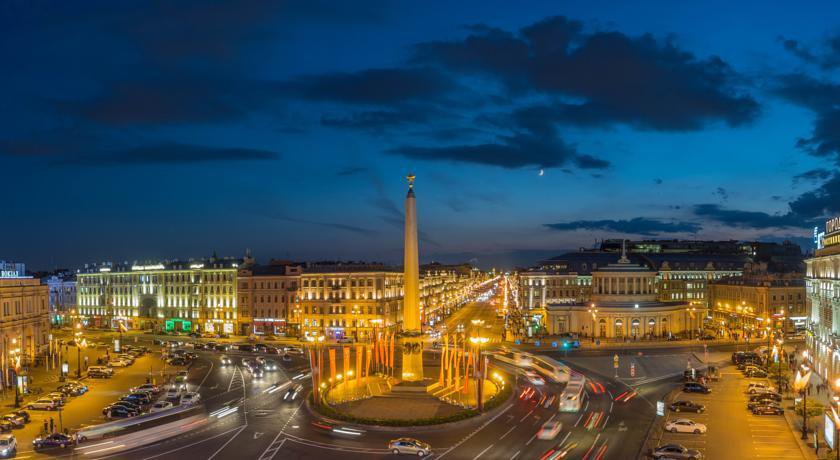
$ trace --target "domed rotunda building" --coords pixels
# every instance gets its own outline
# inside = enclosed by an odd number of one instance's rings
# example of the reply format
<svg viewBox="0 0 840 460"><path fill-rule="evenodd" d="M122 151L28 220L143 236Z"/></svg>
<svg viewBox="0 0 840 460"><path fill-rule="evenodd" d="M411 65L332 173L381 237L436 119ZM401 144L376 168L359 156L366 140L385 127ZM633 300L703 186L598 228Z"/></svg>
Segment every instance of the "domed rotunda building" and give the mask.
<svg viewBox="0 0 840 460"><path fill-rule="evenodd" d="M618 261L598 268L592 272L591 296L589 302L550 304L546 306L548 333L553 334L576 331L581 337L592 337L602 339L635 339L668 337L692 330L696 333L702 326L702 310L694 307L687 301L665 302L658 300L656 277L658 273L649 267L631 262L623 251Z"/></svg>

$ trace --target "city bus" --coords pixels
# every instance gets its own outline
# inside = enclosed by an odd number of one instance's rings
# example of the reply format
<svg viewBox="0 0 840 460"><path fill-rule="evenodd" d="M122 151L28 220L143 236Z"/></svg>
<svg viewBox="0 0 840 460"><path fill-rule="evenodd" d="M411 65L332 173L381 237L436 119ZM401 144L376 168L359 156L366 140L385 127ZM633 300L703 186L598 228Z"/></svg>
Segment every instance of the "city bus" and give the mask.
<svg viewBox="0 0 840 460"><path fill-rule="evenodd" d="M131 449L172 437L203 426L210 421L202 405L199 406L177 406L170 409L158 412L144 414L129 418L81 428L75 432L76 445L74 453L88 456L112 455L118 452Z"/></svg>
<svg viewBox="0 0 840 460"><path fill-rule="evenodd" d="M576 373L569 376L568 383L561 394L559 405L559 411L564 412L577 412L581 410L582 405L585 392L585 387L586 379L584 375Z"/></svg>
<svg viewBox="0 0 840 460"><path fill-rule="evenodd" d="M548 377L556 383L564 383L569 382L571 371L569 367L549 357L540 355L533 356L533 361L530 368Z"/></svg>

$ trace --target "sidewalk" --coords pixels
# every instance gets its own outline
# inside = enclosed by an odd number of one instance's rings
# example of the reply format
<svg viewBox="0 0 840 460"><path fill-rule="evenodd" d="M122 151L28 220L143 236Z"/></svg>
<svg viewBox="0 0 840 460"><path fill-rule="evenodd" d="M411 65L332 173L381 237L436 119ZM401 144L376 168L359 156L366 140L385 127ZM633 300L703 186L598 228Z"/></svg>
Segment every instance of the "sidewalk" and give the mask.
<svg viewBox="0 0 840 460"><path fill-rule="evenodd" d="M701 340L697 339L685 340L645 340L611 341L601 340L599 344L588 339L579 339L581 347L565 349L562 346L564 338L549 336L539 340L531 339L518 345L513 342L502 342L506 345L517 347L524 350L555 350L559 351L594 350L624 350L628 349L700 347L704 345L711 346L734 345L742 345L748 347L758 347L767 343L765 339L752 339L748 341L727 339ZM539 346L535 345L538 341Z"/></svg>
<svg viewBox="0 0 840 460"><path fill-rule="evenodd" d="M806 459L812 460L823 459L835 459L836 452L829 453L824 438L824 418L822 415L818 416L809 417L808 422L808 440L801 440L802 424L802 417L797 414L793 411L785 411L784 415L789 427L794 434L802 452ZM818 384L828 384L818 373L813 372L810 381L812 386L812 390L807 396L807 405L813 401L817 402L825 407L830 407L831 401L827 390L819 393L815 391ZM819 439L819 455L814 446L814 435L815 431L818 435Z"/></svg>

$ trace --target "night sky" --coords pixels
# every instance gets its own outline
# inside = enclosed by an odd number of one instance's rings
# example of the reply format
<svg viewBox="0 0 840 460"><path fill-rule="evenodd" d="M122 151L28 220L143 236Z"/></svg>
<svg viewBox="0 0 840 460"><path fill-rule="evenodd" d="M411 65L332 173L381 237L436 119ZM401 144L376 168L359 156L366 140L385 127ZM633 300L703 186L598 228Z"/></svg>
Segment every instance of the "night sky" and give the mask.
<svg viewBox="0 0 840 460"><path fill-rule="evenodd" d="M811 227L840 210L840 4L836 3L742 2L530 2L488 1L436 2L120 1L55 2L14 0L0 5L0 166L4 191L0 213L0 258L26 262L30 269L72 268L88 262L200 257L212 254L241 256L250 247L257 259L360 259L400 263L405 173L415 172L422 260L472 260L480 264L529 263L562 250L591 246L599 237L794 240L810 250Z"/></svg>

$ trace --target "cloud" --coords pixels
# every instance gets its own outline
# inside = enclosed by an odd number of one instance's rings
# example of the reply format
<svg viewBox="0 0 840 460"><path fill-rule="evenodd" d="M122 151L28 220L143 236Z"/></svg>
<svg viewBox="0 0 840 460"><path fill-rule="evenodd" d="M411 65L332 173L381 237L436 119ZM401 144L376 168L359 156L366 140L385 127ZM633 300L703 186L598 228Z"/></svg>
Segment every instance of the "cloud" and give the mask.
<svg viewBox="0 0 840 460"><path fill-rule="evenodd" d="M369 69L352 73L339 72L302 77L289 84L289 88L305 99L320 101L340 102L350 104L377 104L384 105L412 101L422 101L441 96L456 88L455 83L443 73L429 68L385 68L381 69Z"/></svg>
<svg viewBox="0 0 840 460"><path fill-rule="evenodd" d="M156 164L190 164L214 162L249 161L262 161L278 159L278 153L259 149L237 148L220 148L174 143L160 144L131 148L111 153L70 155L56 158L52 163L58 165L91 166L110 166Z"/></svg>
<svg viewBox="0 0 840 460"><path fill-rule="evenodd" d="M430 42L417 45L413 62L440 66L454 72L479 75L498 80L512 94L538 93L559 98L556 102L538 106L550 121L587 126L607 126L619 123L646 129L669 131L696 130L715 120L736 127L751 122L758 115L759 105L752 97L738 90L743 78L719 57L700 58L680 48L671 40L660 41L649 35L633 37L614 31L583 33L580 23L562 17L553 17L524 28L518 34L485 26L474 27L463 40Z"/></svg>
<svg viewBox="0 0 840 460"><path fill-rule="evenodd" d="M797 183L801 181L818 181L827 179L832 176L832 172L826 169L821 168L817 168L795 175L793 179L794 183Z"/></svg>
<svg viewBox="0 0 840 460"><path fill-rule="evenodd" d="M762 212L725 209L716 204L699 204L694 206L693 211L695 215L730 226L743 228L800 227L807 227L802 217L793 213L774 215Z"/></svg>
<svg viewBox="0 0 840 460"><path fill-rule="evenodd" d="M725 188L721 187L717 187L714 192L715 195L719 197L724 201L727 201L729 197L728 191Z"/></svg>
<svg viewBox="0 0 840 460"><path fill-rule="evenodd" d="M661 185L663 183L663 179L659 178L657 178L653 180L656 185Z"/></svg>
<svg viewBox="0 0 840 460"><path fill-rule="evenodd" d="M840 165L840 85L827 81L818 80L803 74L789 74L779 78L775 93L788 101L812 111L816 116L813 129L810 137L800 138L797 142L797 146L813 156L833 158L836 164Z"/></svg>
<svg viewBox="0 0 840 460"><path fill-rule="evenodd" d="M840 174L834 172L830 179L814 190L804 193L789 204L792 212L804 217L813 218L817 218L840 213Z"/></svg>
<svg viewBox="0 0 840 460"><path fill-rule="evenodd" d="M499 136L497 143L491 143L434 147L424 147L404 146L386 151L387 153L413 159L432 161L449 161L481 164L511 169L531 166L543 168L557 167L573 163L583 169L604 169L609 167L609 162L586 155L577 154L576 148L553 136L536 136L532 134L521 133L508 136Z"/></svg>
<svg viewBox="0 0 840 460"><path fill-rule="evenodd" d="M594 230L609 231L647 236L653 236L665 233L695 233L703 229L699 223L689 222L666 221L662 220L638 217L628 220L600 220L590 221L584 220L561 223L544 224L544 226L551 229L560 231L587 230Z"/></svg>
<svg viewBox="0 0 840 460"><path fill-rule="evenodd" d="M840 66L840 35L834 35L826 38L816 50L810 49L803 45L798 40L780 37L779 40L783 45L784 49L807 64L815 65L824 70L832 70Z"/></svg>
<svg viewBox="0 0 840 460"><path fill-rule="evenodd" d="M368 168L359 166L348 166L343 168L336 172L336 175L341 176L348 176L361 174L368 171Z"/></svg>
<svg viewBox="0 0 840 460"><path fill-rule="evenodd" d="M295 223L299 223L318 226L340 230L362 235L367 236L375 236L379 234L378 231L362 227L332 222L309 220L282 216L284 217L276 217L280 220L283 220Z"/></svg>
<svg viewBox="0 0 840 460"><path fill-rule="evenodd" d="M325 126L352 129L357 129L365 131L376 132L381 131L386 128L393 128L399 126L410 124L417 124L429 121L432 118L434 110L415 108L408 110L380 110L360 112L345 116L325 116L321 118L321 124Z"/></svg>
<svg viewBox="0 0 840 460"><path fill-rule="evenodd" d="M255 81L248 82L200 76L190 77L186 75L177 78L110 82L93 98L81 100L57 100L52 103L60 112L98 123L110 125L132 125L225 122L243 118L250 113L266 108L283 94L276 83Z"/></svg>

